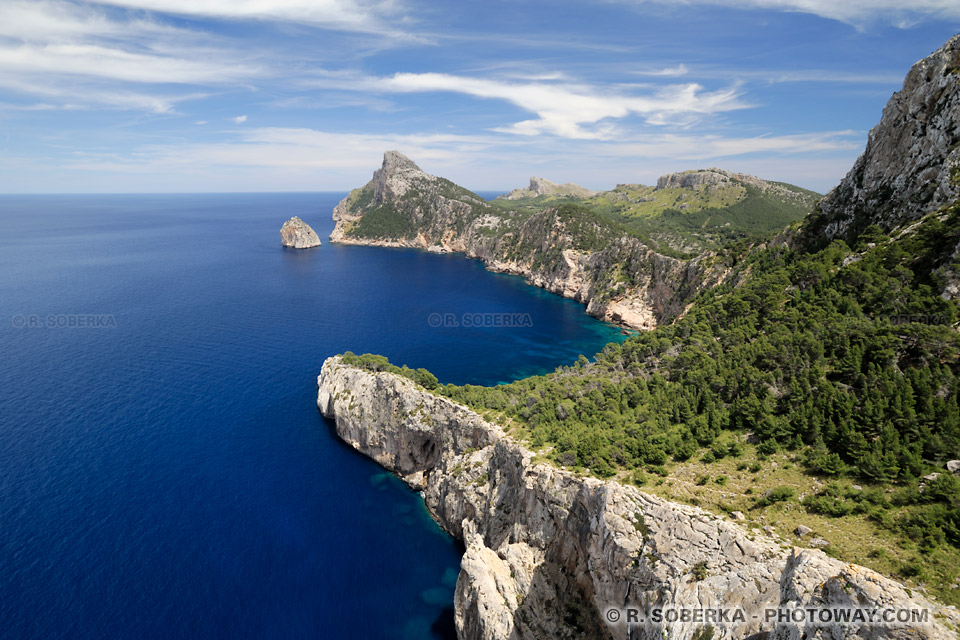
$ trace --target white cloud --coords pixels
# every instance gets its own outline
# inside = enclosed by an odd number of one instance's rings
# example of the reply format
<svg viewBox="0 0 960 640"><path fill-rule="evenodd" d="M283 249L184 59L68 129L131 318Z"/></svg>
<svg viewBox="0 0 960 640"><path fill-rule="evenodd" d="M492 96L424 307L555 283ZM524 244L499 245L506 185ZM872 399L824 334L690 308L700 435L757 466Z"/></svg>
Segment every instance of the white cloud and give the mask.
<svg viewBox="0 0 960 640"><path fill-rule="evenodd" d="M0 74L0 88L11 90L20 93L38 96L51 100L60 100L59 108L68 109L88 108L92 106L99 106L117 109L143 111L159 114L175 113L175 104L180 102L199 99L207 95L201 93L160 95L121 89L113 86L105 87L99 84L90 84L86 82L64 82L54 78L40 77L35 80L28 80L17 74Z"/></svg>
<svg viewBox="0 0 960 640"><path fill-rule="evenodd" d="M948 19L960 19L960 2L954 0L850 0L626 0L638 4L652 3L673 5L709 5L741 9L764 9L808 13L858 26L875 21L881 20L902 28L908 27L925 20Z"/></svg>
<svg viewBox="0 0 960 640"><path fill-rule="evenodd" d="M345 30L401 35L400 31L387 22L384 17L396 16L399 10L396 0L375 0L369 1L347 0L94 0L101 3L127 8L175 14L233 19L262 19L303 23Z"/></svg>
<svg viewBox="0 0 960 640"><path fill-rule="evenodd" d="M640 70L633 70L632 73L636 75L667 77L677 77L687 75L689 72L689 68L684 64L680 64L672 67L666 67L658 69Z"/></svg>
<svg viewBox="0 0 960 640"><path fill-rule="evenodd" d="M825 191L838 182L862 147L863 133L845 131L783 136L745 137L662 135L618 141L540 139L533 141L492 134L473 136L442 134L358 134L289 128L256 128L234 131L228 140L215 143L172 144L144 146L129 154L84 154L51 169L62 177L65 190L73 179L87 190L96 190L95 180L110 181L121 175L127 188L141 191L178 189L247 191L348 189L367 182L386 149L398 148L429 172L448 177L470 188L486 189L519 185L530 175L543 175L596 188L610 188L617 182L643 182L649 184L666 171L712 166L720 166L793 182ZM572 166L569 157L578 158Z"/></svg>
<svg viewBox="0 0 960 640"><path fill-rule="evenodd" d="M174 57L142 54L97 45L57 44L38 46L25 44L17 46L0 46L0 70L33 75L39 73L94 76L127 82L150 83L174 83L197 84L217 83L245 78L256 74L258 70L240 65L211 62Z"/></svg>
<svg viewBox="0 0 960 640"><path fill-rule="evenodd" d="M606 153L623 157L628 156L651 158L662 158L692 161L732 157L759 153L782 154L818 153L848 150L853 151L861 149L863 144L861 132L853 131L836 131L789 135L776 135L745 137L726 137L714 134L696 135L685 135L667 134L627 140L611 146Z"/></svg>
<svg viewBox="0 0 960 640"><path fill-rule="evenodd" d="M27 41L75 40L92 36L126 40L136 40L147 34L174 36L185 31L139 17L125 21L119 21L111 18L103 11L87 5L80 5L60 0L4 0L0 8L0 35Z"/></svg>
<svg viewBox="0 0 960 640"><path fill-rule="evenodd" d="M496 131L528 136L550 134L570 139L606 139L614 136L615 128L609 121L637 114L651 124L671 123L681 118L688 123L707 115L749 107L740 98L740 91L736 86L716 91L705 91L701 85L693 83L671 85L647 90L646 94L627 94L595 86L565 82L535 82L507 81L433 73L399 73L385 78L330 76L318 83L359 90L402 93L433 92L454 92L482 98L503 100L537 115L536 119L526 120L496 129Z"/></svg>
<svg viewBox="0 0 960 640"><path fill-rule="evenodd" d="M217 39L207 34L162 24L139 15L119 17L100 8L58 0L6 0L0 3L0 88L50 99L59 98L74 106L103 106L160 113L173 113L176 102L203 97L195 93L188 95L164 95L168 90L129 89L127 85L207 85L242 84L265 73L259 65L246 63L244 56L228 49L215 47Z"/></svg>
<svg viewBox="0 0 960 640"><path fill-rule="evenodd" d="M233 117L231 120L236 124L241 124L247 121L247 119L248 119L246 115L238 115L240 116Z"/></svg>
<svg viewBox="0 0 960 640"><path fill-rule="evenodd" d="M197 121L193 124L200 126L208 124L208 121L204 120L200 120L198 121Z"/></svg>

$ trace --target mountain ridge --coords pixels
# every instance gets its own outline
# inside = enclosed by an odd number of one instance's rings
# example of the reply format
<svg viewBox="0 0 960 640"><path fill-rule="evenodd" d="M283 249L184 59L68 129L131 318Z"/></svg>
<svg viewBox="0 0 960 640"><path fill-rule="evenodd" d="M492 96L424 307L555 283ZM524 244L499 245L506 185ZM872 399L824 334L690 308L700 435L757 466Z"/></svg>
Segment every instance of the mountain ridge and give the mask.
<svg viewBox="0 0 960 640"><path fill-rule="evenodd" d="M537 211L472 209L461 221L472 224L486 215L505 228L480 246L492 250L530 250L542 262L523 261L529 280L548 266L566 277L575 266L593 267L608 275L627 264L626 256L613 250L628 238L642 248L628 274L660 273L640 284L648 295L660 285L684 307L678 316L655 316L657 327L551 373L493 387L437 385L421 392L373 357L348 355L324 363L317 402L322 411L336 419L340 436L423 491L434 516L469 545L457 590L457 621L460 638L558 637L557 605L580 636L633 638L647 630L601 627L605 603L687 603L683 590L693 583L697 605L755 592L738 582L729 555L689 567L682 547L697 516L677 502L707 506L745 527L874 567L897 580L875 576L855 564L828 561L821 551L792 552L779 576L777 605L821 608L877 602L905 606L918 588L955 605L960 584L960 313L956 298L960 268L960 215L954 135L960 85L959 36L913 67L851 172L810 217L765 242L670 262L599 214L570 203ZM934 604L936 626L779 626L765 638L950 638L958 633L958 610ZM625 505L620 489L629 483L668 500L678 517L650 555L638 554L632 562L644 575L635 578L621 553L632 520L642 545L660 524L641 506L632 517L599 512L593 489L605 492L604 509ZM650 629L651 637L741 638L737 631L714 626ZM417 241L452 247L464 235L442 214ZM527 443L531 461L508 456L509 441L492 442L491 432ZM411 217L438 213L403 200L390 204ZM677 573L646 582L663 559ZM773 547L762 569L776 574L781 564ZM549 478L529 495L514 496L536 478ZM890 584L897 598L884 598L880 584ZM565 260L567 272L551 256Z"/></svg>
<svg viewBox="0 0 960 640"><path fill-rule="evenodd" d="M366 186L355 189L334 208L333 219L337 222L329 240L338 243L417 248L433 252L460 252L483 261L491 271L521 275L530 283L585 304L590 315L632 328L648 329L682 314L689 302L701 290L723 281L729 266L709 252L688 260L657 252L623 226L573 202L531 211L522 211L493 205L461 186L421 171L411 159L391 150Z"/></svg>

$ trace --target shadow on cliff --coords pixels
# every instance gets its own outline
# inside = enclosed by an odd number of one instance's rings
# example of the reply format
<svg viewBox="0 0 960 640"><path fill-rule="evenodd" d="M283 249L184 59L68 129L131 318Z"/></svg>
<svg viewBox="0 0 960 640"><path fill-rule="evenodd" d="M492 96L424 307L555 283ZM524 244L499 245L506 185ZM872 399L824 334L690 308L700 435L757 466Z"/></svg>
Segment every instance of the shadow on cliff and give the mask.
<svg viewBox="0 0 960 640"><path fill-rule="evenodd" d="M537 566L531 579L528 594L514 613L514 628L519 638L533 638L548 637L564 640L609 640L613 638L606 626L599 618L590 598L562 566L550 562L544 562Z"/></svg>

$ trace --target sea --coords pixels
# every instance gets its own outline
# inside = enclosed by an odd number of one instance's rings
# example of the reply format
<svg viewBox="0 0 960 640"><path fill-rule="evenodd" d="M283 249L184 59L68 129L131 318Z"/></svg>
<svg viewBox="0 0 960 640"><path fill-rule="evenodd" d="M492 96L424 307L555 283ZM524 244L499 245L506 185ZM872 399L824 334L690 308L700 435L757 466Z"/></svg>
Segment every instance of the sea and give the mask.
<svg viewBox="0 0 960 640"><path fill-rule="evenodd" d="M24 639L278 638L439 639L453 637L453 595L462 549L430 517L417 493L341 442L316 407L316 379L325 358L348 350L384 354L394 363L428 368L444 383L496 384L550 371L622 338L617 329L585 315L583 306L528 285L519 277L494 274L461 255L330 244L331 212L343 193L0 196L0 637ZM313 226L325 242L318 248L297 251L280 246L280 224L295 214Z"/></svg>

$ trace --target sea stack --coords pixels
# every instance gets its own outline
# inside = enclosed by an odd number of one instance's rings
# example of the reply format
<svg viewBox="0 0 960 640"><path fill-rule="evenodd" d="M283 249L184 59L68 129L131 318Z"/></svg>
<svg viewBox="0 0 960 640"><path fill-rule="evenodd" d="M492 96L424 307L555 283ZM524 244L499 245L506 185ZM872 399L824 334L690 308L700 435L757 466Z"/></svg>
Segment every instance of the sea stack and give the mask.
<svg viewBox="0 0 960 640"><path fill-rule="evenodd" d="M283 246L299 249L303 249L320 246L321 242L315 231L307 224L298 217L294 216L283 224L281 231L281 237Z"/></svg>

